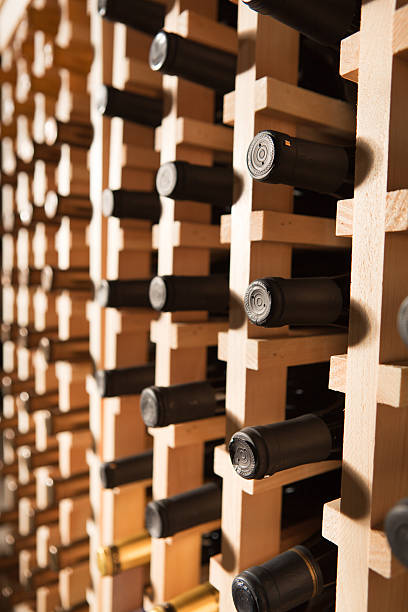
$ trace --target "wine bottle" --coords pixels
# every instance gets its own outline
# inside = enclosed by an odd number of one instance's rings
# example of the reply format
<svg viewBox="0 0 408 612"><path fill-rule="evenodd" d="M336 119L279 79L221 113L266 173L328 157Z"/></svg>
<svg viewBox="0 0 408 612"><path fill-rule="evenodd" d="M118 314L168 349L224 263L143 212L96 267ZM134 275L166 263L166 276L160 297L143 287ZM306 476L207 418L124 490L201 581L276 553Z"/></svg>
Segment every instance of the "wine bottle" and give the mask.
<svg viewBox="0 0 408 612"><path fill-rule="evenodd" d="M100 464L100 476L103 487L109 489L152 478L153 472L153 450L149 450L142 453L137 454ZM223 443L223 440L214 440L205 443L204 460L204 478L214 478L213 464L214 462L214 448Z"/></svg>
<svg viewBox="0 0 408 612"><path fill-rule="evenodd" d="M46 265L41 272L41 286L44 291L50 292L66 290L79 292L88 293L93 291L93 284L89 276L89 269L85 267L81 267L62 270Z"/></svg>
<svg viewBox="0 0 408 612"><path fill-rule="evenodd" d="M18 453L19 472L20 474L20 470L27 474L32 475L32 471L40 467L50 466L58 464L59 456L58 448L52 448L42 452L32 450L29 446L18 447L17 455ZM24 481L22 484L26 484Z"/></svg>
<svg viewBox="0 0 408 612"><path fill-rule="evenodd" d="M39 350L45 359L47 363L54 363L57 361L82 362L90 360L89 347L89 338L85 337L81 338L75 338L63 341L50 339L45 337L42 337L39 343Z"/></svg>
<svg viewBox="0 0 408 612"><path fill-rule="evenodd" d="M397 324L399 333L404 343L408 346L408 296L402 302L398 312L397 319Z"/></svg>
<svg viewBox="0 0 408 612"><path fill-rule="evenodd" d="M29 392L35 392L35 383L34 378L23 380L14 379L7 375L2 377L2 396L9 395L18 396L22 391L26 390Z"/></svg>
<svg viewBox="0 0 408 612"><path fill-rule="evenodd" d="M333 325L346 326L348 321L349 303L349 291L350 277L345 275L337 277L295 278L285 279L277 277L267 277L253 281L246 290L244 301L245 310L248 318L253 324L264 327L279 327L287 325Z"/></svg>
<svg viewBox="0 0 408 612"><path fill-rule="evenodd" d="M242 0L248 7L264 15L268 15L297 30L306 36L324 45L335 47L339 45L342 39L356 32L360 26L360 20L361 0L332 0L328 2L324 0L310 0L307 4L300 0Z"/></svg>
<svg viewBox="0 0 408 612"><path fill-rule="evenodd" d="M87 407L76 408L68 411L69 412L61 412L58 407L54 407L47 410L41 411L44 413L47 436L54 436L61 432L81 430L89 426L89 408Z"/></svg>
<svg viewBox="0 0 408 612"><path fill-rule="evenodd" d="M46 330L38 331L35 329L25 327L21 327L19 330L17 341L18 346L23 348L30 349L37 348L39 342L43 336L47 337L54 340L58 338L58 328L49 328Z"/></svg>
<svg viewBox="0 0 408 612"><path fill-rule="evenodd" d="M139 454L130 456L104 463L100 467L100 476L103 488L110 489L132 483L152 478L153 468L153 450L149 450Z"/></svg>
<svg viewBox="0 0 408 612"><path fill-rule="evenodd" d="M3 525L3 528L0 532L0 557L8 557L17 556L21 550L33 548L35 546L36 536L31 534L27 536L22 536L10 530L7 525Z"/></svg>
<svg viewBox="0 0 408 612"><path fill-rule="evenodd" d="M98 0L98 11L101 16L110 21L119 22L127 26L144 32L153 35L161 28L164 22L165 10L165 5L147 0Z"/></svg>
<svg viewBox="0 0 408 612"><path fill-rule="evenodd" d="M162 427L172 424L208 418L225 413L225 378L211 381L205 381L176 385L172 385L167 387L151 386L144 389L140 399L140 408L143 421L147 427Z"/></svg>
<svg viewBox="0 0 408 612"><path fill-rule="evenodd" d="M171 599L167 602L153 607L151 612L189 612L193 610L196 612L219 612L219 593L209 582L198 586L190 590Z"/></svg>
<svg viewBox="0 0 408 612"><path fill-rule="evenodd" d="M31 601L34 602L35 594L32 592L27 592L27 590L22 588L21 584L14 582L8 574L2 573L0 576L0 609L5 612L12 612L20 604L26 604ZM15 559L17 564L17 559Z"/></svg>
<svg viewBox="0 0 408 612"><path fill-rule="evenodd" d="M198 43L175 34L162 30L157 33L152 42L149 54L149 63L152 70L161 72L168 75L174 75L210 88L221 93L225 93L234 90L235 86L236 60L236 55Z"/></svg>
<svg viewBox="0 0 408 612"><path fill-rule="evenodd" d="M131 191L122 189L116 190L104 189L102 196L102 211L105 217L110 216L120 218L146 219L158 224L160 218L162 209L160 199L156 192L147 192Z"/></svg>
<svg viewBox="0 0 408 612"><path fill-rule="evenodd" d="M350 81L343 79L339 73L340 53L339 49L334 49L320 45L314 41L301 35L300 40L299 65L298 86L332 98L340 99L351 103L354 108L357 103L357 85Z"/></svg>
<svg viewBox="0 0 408 612"><path fill-rule="evenodd" d="M222 491L220 485L214 482L211 482L192 490L164 499L153 501L147 505L145 515L145 525L151 536L155 538L163 538L171 536L179 532L201 524L219 519L221 515L221 501Z"/></svg>
<svg viewBox="0 0 408 612"><path fill-rule="evenodd" d="M127 121L152 127L156 127L161 124L163 112L163 103L162 99L143 96L130 91L122 90L106 85L102 85L98 91L96 105L99 112L103 115L109 117L119 117Z"/></svg>
<svg viewBox="0 0 408 612"><path fill-rule="evenodd" d="M258 133L250 143L247 153L247 166L250 174L254 180L274 184L283 184L328 194L341 199L352 198L354 194L354 179L355 147L350 147L329 145L292 137L287 134L271 130L265 130Z"/></svg>
<svg viewBox="0 0 408 612"><path fill-rule="evenodd" d="M160 195L178 200L190 200L209 203L222 208L223 209L232 203L233 191L233 173L231 168L220 167L216 166L203 166L181 161L176 161L163 164L156 173L156 189Z"/></svg>
<svg viewBox="0 0 408 612"><path fill-rule="evenodd" d="M127 368L107 370L98 370L95 374L95 378L98 391L101 397L113 397L129 395L139 395L146 386L150 386L154 381L155 368L154 364L150 363L149 364Z"/></svg>
<svg viewBox="0 0 408 612"><path fill-rule="evenodd" d="M51 570L57 572L66 567L71 567L89 558L90 547L89 536L81 540L76 541L68 545L62 546L51 545L49 548L49 566Z"/></svg>
<svg viewBox="0 0 408 612"><path fill-rule="evenodd" d="M59 222L63 216L67 216L73 219L78 219L91 220L93 212L92 206L88 198L74 195L64 196L58 194L54 191L48 191L45 198L44 209L45 214L48 220L57 219Z"/></svg>
<svg viewBox="0 0 408 612"><path fill-rule="evenodd" d="M102 280L100 284L95 289L94 300L102 307L127 308L150 308L149 293L150 280L146 279L135 279L133 280Z"/></svg>
<svg viewBox="0 0 408 612"><path fill-rule="evenodd" d="M157 276L152 279L149 289L149 296L151 307L158 311L163 312L206 310L217 313L226 313L229 303L229 291L228 278L223 275L213 275L211 276Z"/></svg>
<svg viewBox="0 0 408 612"><path fill-rule="evenodd" d="M408 567L408 498L404 498L397 503L388 513L385 520L385 529L389 543L393 553L399 561L407 567Z"/></svg>
<svg viewBox="0 0 408 612"><path fill-rule="evenodd" d="M258 566L254 566L242 572L234 578L232 585L232 594L235 606L238 612L268 612L275 609L281 612L288 612L294 608L322 594L325 589L332 586L336 582L337 562L337 547L317 534L302 544L294 547L289 550Z"/></svg>
<svg viewBox="0 0 408 612"><path fill-rule="evenodd" d="M135 537L122 542L115 545L100 547L97 552L97 562L98 568L102 576L113 576L126 570L147 564L150 560L151 548L151 539L147 531L143 530L136 535Z"/></svg>
<svg viewBox="0 0 408 612"><path fill-rule="evenodd" d="M327 409L314 413L307 414L288 420L264 426L246 427L233 435L229 444L229 451L232 464L236 472L245 479L261 479L277 472L304 464L318 462L328 459L339 458L342 449L344 416L343 407L340 402Z"/></svg>
<svg viewBox="0 0 408 612"><path fill-rule="evenodd" d="M45 504L40 506L41 511L58 504L63 498L72 497L89 494L89 472L84 473L76 474L69 478L53 477L52 476L48 477L45 483L45 493L46 497Z"/></svg>
<svg viewBox="0 0 408 612"><path fill-rule="evenodd" d="M49 117L45 123L44 129L45 135L45 140L46 144L51 146L57 144L67 144L71 146L82 148L89 149L92 143L93 137L93 128L91 124L80 123L71 121L66 123L59 121L52 117Z"/></svg>

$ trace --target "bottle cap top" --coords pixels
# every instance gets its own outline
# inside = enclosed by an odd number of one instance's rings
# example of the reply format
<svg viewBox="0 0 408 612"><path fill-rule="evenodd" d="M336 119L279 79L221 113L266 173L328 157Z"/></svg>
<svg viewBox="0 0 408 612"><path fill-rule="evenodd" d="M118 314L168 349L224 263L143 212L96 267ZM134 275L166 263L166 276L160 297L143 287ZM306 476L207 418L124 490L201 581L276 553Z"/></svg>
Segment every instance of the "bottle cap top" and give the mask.
<svg viewBox="0 0 408 612"><path fill-rule="evenodd" d="M149 288L149 298L151 305L155 310L160 311L165 307L168 297L167 285L164 279L160 276L156 276L151 280Z"/></svg>
<svg viewBox="0 0 408 612"><path fill-rule="evenodd" d="M168 53L168 37L167 32L161 31L156 34L152 42L149 53L149 63L152 70L157 71L162 69L167 59Z"/></svg>
<svg viewBox="0 0 408 612"><path fill-rule="evenodd" d="M105 189L102 194L102 212L105 217L107 217L111 216L114 210L114 195L113 191L109 189Z"/></svg>
<svg viewBox="0 0 408 612"><path fill-rule="evenodd" d="M109 302L110 288L109 281L106 280L102 280L99 285L100 286L95 287L94 300L102 307L106 307Z"/></svg>
<svg viewBox="0 0 408 612"><path fill-rule="evenodd" d="M42 355L47 363L50 361L51 357L51 344L49 339L45 337L44 337L40 339L39 344L39 350Z"/></svg>
<svg viewBox="0 0 408 612"><path fill-rule="evenodd" d="M147 504L145 512L145 526L151 537L160 538L167 537L168 533L168 526L167 526L165 509L162 505L162 500L154 501Z"/></svg>
<svg viewBox="0 0 408 612"><path fill-rule="evenodd" d="M96 107L98 111L102 114L105 114L107 108L109 95L109 91L107 86L103 85L101 85L98 90L96 97Z"/></svg>
<svg viewBox="0 0 408 612"><path fill-rule="evenodd" d="M113 460L112 462L108 462L101 464L100 469L100 477L103 488L112 488L112 481L111 476L115 469L117 464Z"/></svg>
<svg viewBox="0 0 408 612"><path fill-rule="evenodd" d="M281 311L279 307L279 296L280 294L278 284L273 282L273 279L268 278L264 279L259 279L251 283L246 291L244 299L244 307L249 320L254 324L259 326L266 325L269 320L272 322L278 319Z"/></svg>
<svg viewBox="0 0 408 612"><path fill-rule="evenodd" d="M171 197L177 185L178 179L177 165L173 162L167 162L160 167L157 172L156 177L156 188L158 192L161 196Z"/></svg>
<svg viewBox="0 0 408 612"><path fill-rule="evenodd" d="M107 11L107 6L109 2L109 0L98 0L98 12L102 17L105 16L105 15Z"/></svg>
<svg viewBox="0 0 408 612"><path fill-rule="evenodd" d="M143 421L147 427L155 427L160 426L162 409L163 409L163 399L160 387L151 387L145 388L142 392L140 400L140 407Z"/></svg>
<svg viewBox="0 0 408 612"><path fill-rule="evenodd" d="M237 432L231 439L229 445L229 451L232 465L237 473L243 478L248 479L252 479L257 477L258 468L257 449L252 443L251 439L245 433Z"/></svg>
<svg viewBox="0 0 408 612"><path fill-rule="evenodd" d="M396 504L387 515L385 522L385 530L393 553L404 565L408 567L408 498L405 498Z"/></svg>
<svg viewBox="0 0 408 612"><path fill-rule="evenodd" d="M260 131L253 139L249 146L247 153L247 167L253 179L262 181L267 179L276 162L277 152L277 145L276 140L273 135L268 131Z"/></svg>
<svg viewBox="0 0 408 612"><path fill-rule="evenodd" d="M111 547L100 547L97 551L97 564L99 571L102 576L110 576L114 574L114 567L115 565L113 561Z"/></svg>
<svg viewBox="0 0 408 612"><path fill-rule="evenodd" d="M95 373L94 377L96 382L97 390L101 397L105 397L106 391L106 371L104 370L97 370Z"/></svg>

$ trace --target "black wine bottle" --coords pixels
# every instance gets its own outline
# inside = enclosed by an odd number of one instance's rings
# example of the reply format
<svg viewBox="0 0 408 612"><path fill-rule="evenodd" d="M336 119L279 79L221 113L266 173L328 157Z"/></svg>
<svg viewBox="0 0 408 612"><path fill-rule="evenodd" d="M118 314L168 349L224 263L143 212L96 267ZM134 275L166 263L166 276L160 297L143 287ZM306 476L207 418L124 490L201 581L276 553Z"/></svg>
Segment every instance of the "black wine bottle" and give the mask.
<svg viewBox="0 0 408 612"><path fill-rule="evenodd" d="M95 378L98 391L101 397L113 397L129 395L137 395L141 393L145 387L150 386L154 381L155 371L155 367L153 363L147 363L149 364L126 368L107 370L98 370L95 374Z"/></svg>
<svg viewBox="0 0 408 612"><path fill-rule="evenodd" d="M46 337L42 337L38 347L40 352L48 363L55 363L56 361L85 362L90 360L89 347L89 338L75 338L63 341L50 339Z"/></svg>
<svg viewBox="0 0 408 612"><path fill-rule="evenodd" d="M61 122L52 117L50 117L46 122L44 127L45 137L45 141L48 145L61 144L67 144L71 146L82 148L89 149L92 143L94 133L93 132L93 127L91 124L87 124L75 122Z"/></svg>
<svg viewBox="0 0 408 612"><path fill-rule="evenodd" d="M58 406L59 394L58 388L53 390L49 390L43 394L37 394L29 393L26 391L21 392L17 399L17 407L31 415L35 411L56 407Z"/></svg>
<svg viewBox="0 0 408 612"><path fill-rule="evenodd" d="M130 91L120 90L111 86L103 85L98 92L96 104L98 111L105 116L110 117L119 117L128 121L152 127L156 127L161 124L163 112L163 104L162 99L143 96Z"/></svg>
<svg viewBox="0 0 408 612"><path fill-rule="evenodd" d="M95 289L94 299L102 307L127 308L150 308L149 294L150 280L140 279L132 280L102 280L100 284Z"/></svg>
<svg viewBox="0 0 408 612"><path fill-rule="evenodd" d="M66 290L78 292L89 293L93 291L93 284L89 276L89 269L85 267L77 268L72 268L65 270L61 270L47 265L42 269L41 280L42 289L47 292Z"/></svg>
<svg viewBox="0 0 408 612"><path fill-rule="evenodd" d="M51 570L57 572L66 567L71 567L89 558L90 546L88 537L64 546L60 545L61 546L51 545L49 548L49 566Z"/></svg>
<svg viewBox="0 0 408 612"><path fill-rule="evenodd" d="M268 277L257 280L251 283L245 293L244 306L248 318L253 324L264 327L279 327L287 325L313 326L328 325L334 325L343 326L347 325L349 309L349 291L350 277L345 275L337 277L295 278L285 279L277 277Z"/></svg>
<svg viewBox="0 0 408 612"><path fill-rule="evenodd" d="M210 368L208 372L208 380L163 387L164 386L149 386L143 390L140 399L140 406L142 418L147 427L163 427L173 424L214 417L225 413L225 372ZM327 363L293 367L288 369L286 404L286 418L293 418L310 411L310 403L316 406L316 410L325 407L336 394L328 389L329 368Z"/></svg>
<svg viewBox="0 0 408 612"><path fill-rule="evenodd" d="M142 453L137 454L118 459L101 464L100 469L100 475L103 488L113 488L136 482L143 480L152 478L153 474L153 451L149 450ZM204 478L214 478L213 464L214 462L214 448L223 443L223 440L214 440L205 443L204 458Z"/></svg>
<svg viewBox="0 0 408 612"><path fill-rule="evenodd" d="M229 451L232 464L236 472L245 479L260 479L286 469L304 464L317 462L329 459L340 458L343 440L344 413L342 404L339 402L332 407L315 413L306 414L295 418L264 426L247 427L234 434L229 443Z"/></svg>
<svg viewBox="0 0 408 612"><path fill-rule="evenodd" d="M110 216L120 218L147 219L157 224L160 219L162 209L160 199L156 192L144 192L124 190L124 189L115 190L105 189L102 195L102 211L105 217Z"/></svg>
<svg viewBox="0 0 408 612"><path fill-rule="evenodd" d="M356 84L342 78L339 73L340 54L340 50L323 46L304 36L300 36L299 65L298 86L332 98L336 98L349 102L355 107L357 102L357 86Z"/></svg>
<svg viewBox="0 0 408 612"><path fill-rule="evenodd" d="M324 45L336 47L340 44L341 40L357 31L360 25L361 0L310 0L307 4L300 0L242 0L248 7L264 15L268 15L297 30L312 39Z"/></svg>
<svg viewBox="0 0 408 612"><path fill-rule="evenodd" d="M151 306L157 311L164 312L206 310L215 313L226 313L229 303L229 290L228 279L225 275L200 276L157 276L151 280L149 291L149 298Z"/></svg>
<svg viewBox="0 0 408 612"><path fill-rule="evenodd" d="M225 378L211 381L205 381L167 386L169 387L152 386L145 388L141 394L140 403L142 418L147 427L162 427L172 424L208 418L225 413Z"/></svg>
<svg viewBox="0 0 408 612"><path fill-rule="evenodd" d="M208 203L223 209L232 203L233 191L233 173L231 168L212 166L203 166L181 161L169 162L162 165L157 172L156 177L156 188L159 194L163 196L178 200L190 200Z"/></svg>
<svg viewBox="0 0 408 612"><path fill-rule="evenodd" d="M103 487L109 489L152 478L153 468L153 450L149 450L139 454L130 456L104 463L100 467L100 476Z"/></svg>
<svg viewBox="0 0 408 612"><path fill-rule="evenodd" d="M269 612L274 609L283 612L289 612L294 608L319 596L328 588L332 587L336 580L337 566L337 547L317 534L312 538L308 540L303 544L296 546L261 565L252 567L242 572L234 578L232 585L232 594L235 606L238 612Z"/></svg>
<svg viewBox="0 0 408 612"><path fill-rule="evenodd" d="M165 11L165 5L147 0L98 0L98 11L101 16L110 21L118 22L135 29L153 35L162 27L164 21Z"/></svg>
<svg viewBox="0 0 408 612"><path fill-rule="evenodd" d="M219 484L212 482L190 491L173 496L165 499L153 501L147 505L145 515L145 525L151 536L155 538L165 538L200 524L219 519L221 515L221 501L222 491Z"/></svg>
<svg viewBox="0 0 408 612"><path fill-rule="evenodd" d="M397 503L388 513L385 520L385 529L389 543L393 553L401 563L408 567L408 498L404 498Z"/></svg>
<svg viewBox="0 0 408 612"><path fill-rule="evenodd" d="M282 184L332 195L341 199L352 198L354 194L354 179L355 147L350 147L329 145L292 137L287 134L271 130L265 130L258 133L250 143L247 153L247 165L249 172L254 180L274 184Z"/></svg>
<svg viewBox="0 0 408 612"><path fill-rule="evenodd" d="M161 72L168 75L174 75L210 88L219 92L226 92L231 91L235 88L236 56L227 52L192 41L176 34L161 30L154 38L151 45L149 55L149 63L152 70Z"/></svg>
<svg viewBox="0 0 408 612"><path fill-rule="evenodd" d="M46 216L48 220L57 219L59 222L63 216L67 216L73 219L79 219L90 220L92 217L93 211L91 203L88 198L75 195L63 196L53 191L48 191L45 199L44 210Z"/></svg>
<svg viewBox="0 0 408 612"><path fill-rule="evenodd" d="M49 328L46 330L39 331L25 327L20 327L17 342L18 346L28 349L38 348L38 344L42 337L46 336L47 337L54 340L58 338L58 328Z"/></svg>

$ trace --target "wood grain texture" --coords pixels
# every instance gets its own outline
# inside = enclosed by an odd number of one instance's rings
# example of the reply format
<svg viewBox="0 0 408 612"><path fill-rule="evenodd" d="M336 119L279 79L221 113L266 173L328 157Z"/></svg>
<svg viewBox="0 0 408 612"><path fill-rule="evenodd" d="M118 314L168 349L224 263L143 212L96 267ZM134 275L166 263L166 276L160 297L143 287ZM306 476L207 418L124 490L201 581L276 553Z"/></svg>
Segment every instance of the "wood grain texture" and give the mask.
<svg viewBox="0 0 408 612"><path fill-rule="evenodd" d="M341 52L340 73L344 78L358 83L359 73L360 47L360 31L356 33L343 40L341 44ZM407 28L408 22L408 6L402 6L395 11L393 27L394 28L392 46L392 54L401 56L406 59L408 51L408 32Z"/></svg>
<svg viewBox="0 0 408 612"><path fill-rule="evenodd" d="M407 362L399 364L380 364L378 371L378 379L377 402L383 404L393 407L403 407L408 405L408 365ZM329 387L333 390L345 393L346 389L347 365L347 355L340 355L332 356L330 362L330 374Z"/></svg>
<svg viewBox="0 0 408 612"><path fill-rule="evenodd" d="M408 283L401 276L398 261L406 251L407 239L403 233L386 233L387 192L405 187L402 177L406 169L406 159L402 152L408 145L406 136L401 129L406 83L406 68L400 58L393 58L395 0L378 0L363 3L359 55L359 98L357 116L356 186L354 199L350 329L347 363L342 492L340 512L345 519L337 539L338 549L337 611L341 612L390 609L403 611L406 607L408 582L406 577L396 577L385 581L370 569L371 528L381 523L390 505L403 495L403 481L407 479L407 412L403 409L393 411L391 419L388 405L377 404L380 372L379 363L395 363L406 360L408 353L398 336L395 320L399 304L408 291ZM391 474L398 474L398 478L390 478ZM363 330L362 321L365 317L366 323Z"/></svg>
<svg viewBox="0 0 408 612"><path fill-rule="evenodd" d="M255 82L255 110L272 118L291 120L301 126L311 126L345 138L351 139L355 132L355 114L351 106L345 102L325 96L269 76L265 76ZM234 124L235 110L235 92L230 92L224 96L224 122L230 125Z"/></svg>

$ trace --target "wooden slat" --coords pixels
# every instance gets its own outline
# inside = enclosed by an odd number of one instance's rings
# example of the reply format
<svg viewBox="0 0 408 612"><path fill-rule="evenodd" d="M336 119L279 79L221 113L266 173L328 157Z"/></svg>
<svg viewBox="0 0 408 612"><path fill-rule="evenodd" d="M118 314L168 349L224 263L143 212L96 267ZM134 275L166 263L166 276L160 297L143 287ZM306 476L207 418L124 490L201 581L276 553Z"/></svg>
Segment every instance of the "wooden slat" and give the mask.
<svg viewBox="0 0 408 612"><path fill-rule="evenodd" d="M341 48L340 74L345 78L358 83L359 73L360 47L360 32L357 32L342 41ZM408 51L408 6L403 6L395 12L393 26L394 30L392 44L392 51L394 55L399 55L406 59Z"/></svg>
<svg viewBox="0 0 408 612"><path fill-rule="evenodd" d="M352 106L343 101L337 100L277 79L267 76L258 80L255 85L255 111L273 118L290 120L302 126L311 126L344 137L352 138L355 132L355 115ZM235 103L235 91L224 95L224 122L230 125L234 123Z"/></svg>
<svg viewBox="0 0 408 612"><path fill-rule="evenodd" d="M408 406L408 362L397 364L380 364L378 371L378 379L377 402L383 404L393 407L401 407ZM337 355L331 357L330 364L330 374L329 387L333 390L345 393L346 389L347 365L347 355Z"/></svg>
<svg viewBox="0 0 408 612"><path fill-rule="evenodd" d="M408 230L408 190L402 189L387 193L386 201L385 220L385 232L402 232ZM347 236L351 237L353 234L353 223L354 199L338 201L336 221L336 236Z"/></svg>

